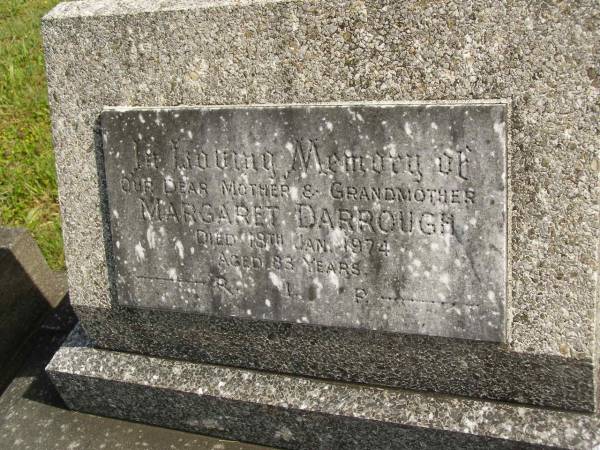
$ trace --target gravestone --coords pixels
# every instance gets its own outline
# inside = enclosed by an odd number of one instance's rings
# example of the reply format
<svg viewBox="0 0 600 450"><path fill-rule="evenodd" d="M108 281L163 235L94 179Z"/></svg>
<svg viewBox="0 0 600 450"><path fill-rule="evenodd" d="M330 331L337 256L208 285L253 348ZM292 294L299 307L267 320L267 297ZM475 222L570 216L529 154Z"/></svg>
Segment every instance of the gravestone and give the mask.
<svg viewBox="0 0 600 450"><path fill-rule="evenodd" d="M268 445L296 448L451 446L466 448L541 445L584 447L600 443L596 399L597 203L597 133L593 110L598 88L593 55L593 3L558 7L483 5L368 2L118 2L63 2L44 18L43 27L71 298L81 326L46 368L69 408Z"/></svg>
<svg viewBox="0 0 600 450"><path fill-rule="evenodd" d="M0 385L3 389L18 368L18 362L13 360L18 351L46 314L60 303L66 293L66 278L63 274L53 272L48 266L36 242L26 229L0 227Z"/></svg>

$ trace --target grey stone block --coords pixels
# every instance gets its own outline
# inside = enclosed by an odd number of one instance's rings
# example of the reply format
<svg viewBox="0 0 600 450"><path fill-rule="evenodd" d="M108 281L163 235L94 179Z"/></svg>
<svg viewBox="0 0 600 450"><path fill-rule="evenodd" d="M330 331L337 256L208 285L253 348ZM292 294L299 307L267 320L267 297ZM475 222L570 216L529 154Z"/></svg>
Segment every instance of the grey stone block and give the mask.
<svg viewBox="0 0 600 450"><path fill-rule="evenodd" d="M60 273L56 273L50 270L34 239L26 230L22 229L0 227L0 369L3 373L7 371L6 365L8 361L45 314L60 303L67 291L66 276Z"/></svg>
<svg viewBox="0 0 600 450"><path fill-rule="evenodd" d="M545 446L568 448L591 448L600 442L600 420L597 416L484 401L341 383L137 355L95 349L89 346L81 330L75 330L71 337L56 354L46 370L69 407L78 410L216 436L292 449L362 449L366 448L405 449L423 448L458 449L484 449L538 448Z"/></svg>
<svg viewBox="0 0 600 450"><path fill-rule="evenodd" d="M103 110L101 121L117 301L127 306L256 319L490 341L505 341L506 265L506 105L498 101L460 104L417 104L379 103L178 108L165 109L123 108Z"/></svg>
<svg viewBox="0 0 600 450"><path fill-rule="evenodd" d="M595 46L598 41L597 4L593 1L549 5L536 2L493 2L314 1L172 2L99 0L62 3L44 18L43 30L67 259L73 304L85 328L98 347L352 381L590 411L595 408L597 333L597 162L595 151L600 145L597 124L598 73ZM509 213L507 331L506 344L346 330L306 325L257 322L166 312L140 311L118 305L110 291L108 272L111 255L98 120L104 106L138 106L385 101L479 100L506 99L509 103Z"/></svg>

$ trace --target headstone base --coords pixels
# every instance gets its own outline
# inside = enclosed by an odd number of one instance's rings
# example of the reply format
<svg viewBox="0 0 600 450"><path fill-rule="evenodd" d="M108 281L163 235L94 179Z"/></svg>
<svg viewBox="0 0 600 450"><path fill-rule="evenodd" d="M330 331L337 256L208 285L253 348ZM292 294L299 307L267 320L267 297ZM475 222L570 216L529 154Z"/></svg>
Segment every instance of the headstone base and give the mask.
<svg viewBox="0 0 600 450"><path fill-rule="evenodd" d="M515 440L521 449L543 445L573 448L589 448L590 444L600 442L600 420L597 416L477 400L334 382L220 366L157 358L93 348L80 328L76 329L51 361L46 370L68 406L75 410L232 439L287 448L365 448L366 443L371 448L515 448Z"/></svg>

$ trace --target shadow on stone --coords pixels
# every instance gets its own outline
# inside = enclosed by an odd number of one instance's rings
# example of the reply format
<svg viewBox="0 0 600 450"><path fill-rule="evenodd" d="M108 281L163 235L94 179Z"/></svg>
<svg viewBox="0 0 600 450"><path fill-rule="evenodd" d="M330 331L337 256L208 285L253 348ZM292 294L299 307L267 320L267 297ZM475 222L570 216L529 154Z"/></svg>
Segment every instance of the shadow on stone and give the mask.
<svg viewBox="0 0 600 450"><path fill-rule="evenodd" d="M0 228L0 285L1 289L0 300L0 391L4 390L23 361L22 355L26 354L29 347L28 339L51 311L58 306L66 295L67 287L65 274L53 272L48 266L35 241L26 230L17 228Z"/></svg>

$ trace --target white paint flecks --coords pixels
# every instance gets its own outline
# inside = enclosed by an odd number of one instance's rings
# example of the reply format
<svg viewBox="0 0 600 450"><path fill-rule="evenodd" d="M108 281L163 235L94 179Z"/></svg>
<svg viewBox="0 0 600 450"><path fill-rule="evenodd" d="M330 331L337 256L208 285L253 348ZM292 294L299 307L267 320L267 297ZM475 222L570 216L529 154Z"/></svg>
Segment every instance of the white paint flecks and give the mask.
<svg viewBox="0 0 600 450"><path fill-rule="evenodd" d="M316 290L316 298L320 298L323 287L322 283L320 282L318 278L314 278L311 283L315 286Z"/></svg>
<svg viewBox="0 0 600 450"><path fill-rule="evenodd" d="M287 142L285 145L286 150L288 150L293 156L294 152L294 147L292 143L291 142Z"/></svg>
<svg viewBox="0 0 600 450"><path fill-rule="evenodd" d="M331 283L337 291L339 288L339 278L335 272L333 271L329 273L329 279Z"/></svg>
<svg viewBox="0 0 600 450"><path fill-rule="evenodd" d="M278 438L282 439L285 441L290 441L295 438L291 430L285 426L282 426L281 429L275 432L275 437Z"/></svg>
<svg viewBox="0 0 600 450"><path fill-rule="evenodd" d="M142 246L140 242L138 242L135 247L135 250L136 256L139 262L140 262L144 261L145 257L145 250L143 246Z"/></svg>
<svg viewBox="0 0 600 450"><path fill-rule="evenodd" d="M446 271L439 276L440 281L444 284L449 288L450 278L449 274Z"/></svg>
<svg viewBox="0 0 600 450"><path fill-rule="evenodd" d="M384 146L383 149L389 152L390 156L392 157L396 157L398 153L397 152L397 148L395 142L390 142L390 143Z"/></svg>
<svg viewBox="0 0 600 450"><path fill-rule="evenodd" d="M147 229L146 234L147 241L150 248L151 249L155 249L156 247L156 233L154 229L152 224L151 223Z"/></svg>
<svg viewBox="0 0 600 450"><path fill-rule="evenodd" d="M279 276L273 272L269 272L269 278L271 282L277 289L281 291L283 287L283 282Z"/></svg>
<svg viewBox="0 0 600 450"><path fill-rule="evenodd" d="M182 259L184 258L184 248L182 242L179 240L178 239L175 243L175 247L178 252L179 258Z"/></svg>
<svg viewBox="0 0 600 450"><path fill-rule="evenodd" d="M333 247L338 248L343 246L344 242L345 232L338 227L335 227L329 234L330 239Z"/></svg>

